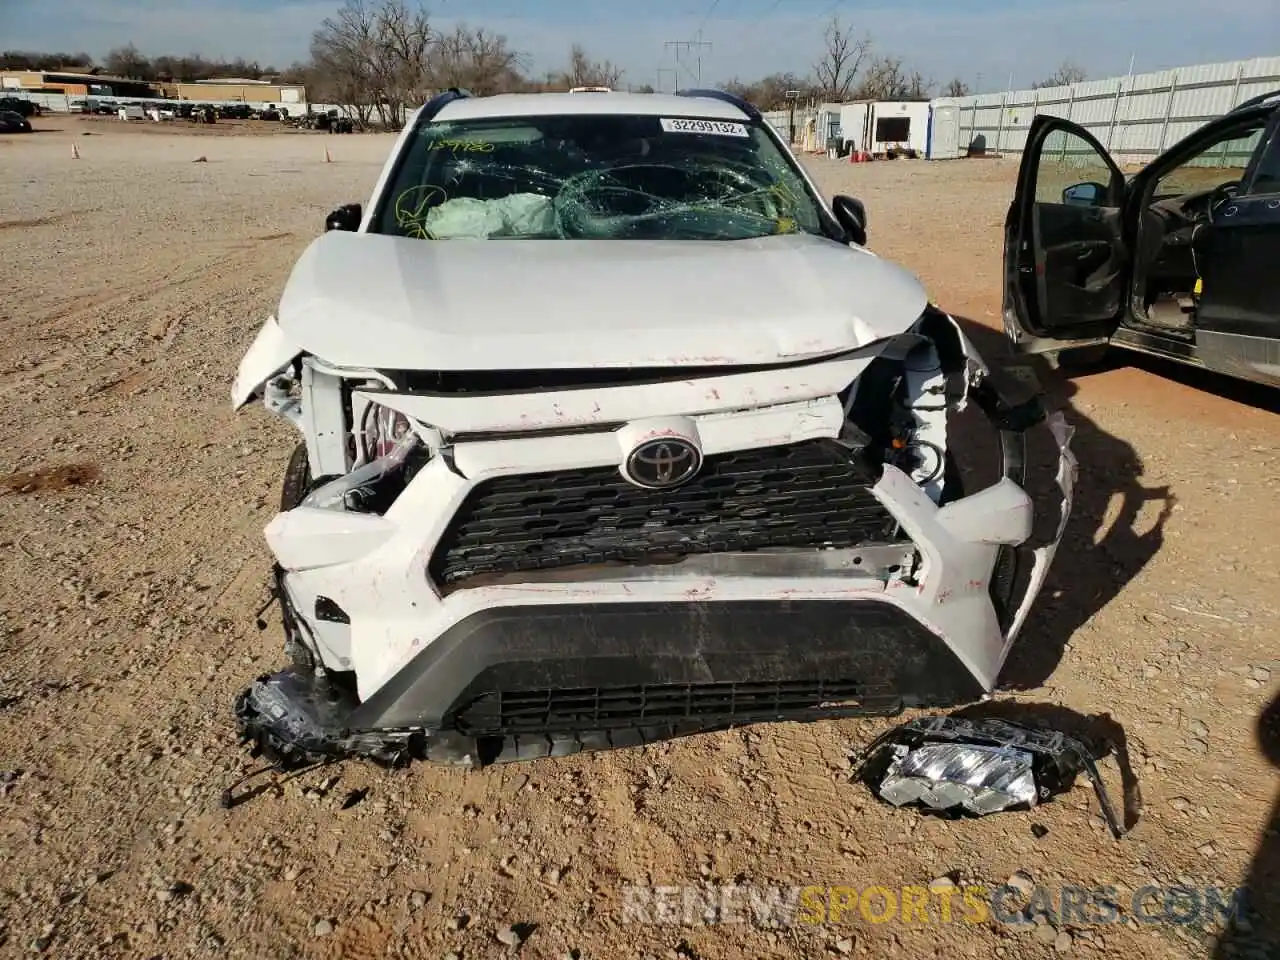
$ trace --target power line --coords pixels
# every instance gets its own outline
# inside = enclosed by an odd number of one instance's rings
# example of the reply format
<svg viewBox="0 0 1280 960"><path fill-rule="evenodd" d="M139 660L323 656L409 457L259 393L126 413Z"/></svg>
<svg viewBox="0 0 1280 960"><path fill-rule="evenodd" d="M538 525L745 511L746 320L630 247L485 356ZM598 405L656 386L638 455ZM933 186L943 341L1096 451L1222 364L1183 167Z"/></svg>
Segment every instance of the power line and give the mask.
<svg viewBox="0 0 1280 960"><path fill-rule="evenodd" d="M804 21L804 25L822 20L834 14L845 4L848 0L835 0L820 13ZM769 41L763 40L750 46L737 48L734 52L738 54L754 51ZM783 0L778 0L771 9L776 9ZM755 22L757 26L764 18Z"/></svg>
<svg viewBox="0 0 1280 960"><path fill-rule="evenodd" d="M739 39L743 39L749 34L753 32L763 21L767 19L780 7L784 0L776 0L764 14L749 23L739 36Z"/></svg>
<svg viewBox="0 0 1280 960"><path fill-rule="evenodd" d="M713 0L710 6L694 34L700 37L703 30L715 12L721 0Z"/></svg>

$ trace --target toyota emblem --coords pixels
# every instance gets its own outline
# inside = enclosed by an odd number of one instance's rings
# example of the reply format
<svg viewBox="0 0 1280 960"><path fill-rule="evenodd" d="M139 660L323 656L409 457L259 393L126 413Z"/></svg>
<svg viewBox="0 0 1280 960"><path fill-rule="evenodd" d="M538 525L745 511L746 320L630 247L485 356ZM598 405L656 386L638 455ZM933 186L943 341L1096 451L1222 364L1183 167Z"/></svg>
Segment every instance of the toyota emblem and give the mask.
<svg viewBox="0 0 1280 960"><path fill-rule="evenodd" d="M679 486L691 480L702 466L702 452L692 443L686 439L665 437L647 441L634 448L625 461L624 472L629 480L637 486L652 489L664 489Z"/></svg>

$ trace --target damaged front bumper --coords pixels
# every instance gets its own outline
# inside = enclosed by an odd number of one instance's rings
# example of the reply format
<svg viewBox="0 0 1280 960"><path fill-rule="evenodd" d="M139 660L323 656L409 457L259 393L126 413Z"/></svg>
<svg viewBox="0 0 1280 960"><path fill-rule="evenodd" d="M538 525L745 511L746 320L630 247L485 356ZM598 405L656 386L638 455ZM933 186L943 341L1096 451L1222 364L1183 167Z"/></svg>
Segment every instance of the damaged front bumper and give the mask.
<svg viewBox="0 0 1280 960"><path fill-rule="evenodd" d="M241 735L273 758L292 765L354 754L393 764L414 757L469 766L639 744L711 729L767 721L894 713L906 707L950 707L972 702L990 691L1047 573L1069 514L1076 468L1069 427L1059 413L1045 417L1034 393L1021 401L987 377L970 394L999 430L1004 473L994 485L939 506L908 474L888 464L870 491L905 535L899 542L861 548L702 554L667 565L612 563L533 571L446 591L423 574L450 518L486 473L535 474L547 453L526 441L456 449L453 464L433 458L383 516L363 517L307 508L280 514L267 537L285 569L279 592L291 641L314 651L322 669L295 669L258 680L236 702ZM1058 448L1059 519L1055 538L1029 549L1034 507L1025 489L1026 431L1045 420ZM787 437L815 427L816 407L797 405ZM591 436L565 438L589 455ZM567 450L563 461L578 464L590 458Z"/></svg>

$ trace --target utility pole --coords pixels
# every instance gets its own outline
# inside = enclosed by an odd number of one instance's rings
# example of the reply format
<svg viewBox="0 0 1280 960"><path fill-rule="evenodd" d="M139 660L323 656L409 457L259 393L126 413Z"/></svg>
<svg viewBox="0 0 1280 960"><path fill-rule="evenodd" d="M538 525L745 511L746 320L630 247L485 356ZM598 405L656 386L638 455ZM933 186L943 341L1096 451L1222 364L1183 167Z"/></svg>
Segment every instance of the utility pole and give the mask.
<svg viewBox="0 0 1280 960"><path fill-rule="evenodd" d="M702 48L712 48L712 43L701 40L702 34L700 30L693 41L666 41L665 48L676 47L676 64L681 65L680 51L687 51L691 50L695 51L696 65L696 72L695 76L697 84L701 87L702 79L701 73L702 59Z"/></svg>
<svg viewBox="0 0 1280 960"><path fill-rule="evenodd" d="M797 90L789 90L785 92L785 98L789 104L789 143L794 144L796 140L795 115L796 102L800 96L801 92Z"/></svg>

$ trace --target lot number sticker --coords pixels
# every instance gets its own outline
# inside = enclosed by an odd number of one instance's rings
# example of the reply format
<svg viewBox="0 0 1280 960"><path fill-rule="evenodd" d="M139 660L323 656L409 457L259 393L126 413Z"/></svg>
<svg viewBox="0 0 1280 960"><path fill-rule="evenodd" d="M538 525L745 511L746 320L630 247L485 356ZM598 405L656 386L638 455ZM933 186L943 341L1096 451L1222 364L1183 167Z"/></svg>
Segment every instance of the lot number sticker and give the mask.
<svg viewBox="0 0 1280 960"><path fill-rule="evenodd" d="M696 119L662 118L660 121L663 131L669 133L680 133L703 134L747 138L749 134L746 125L738 122Z"/></svg>

